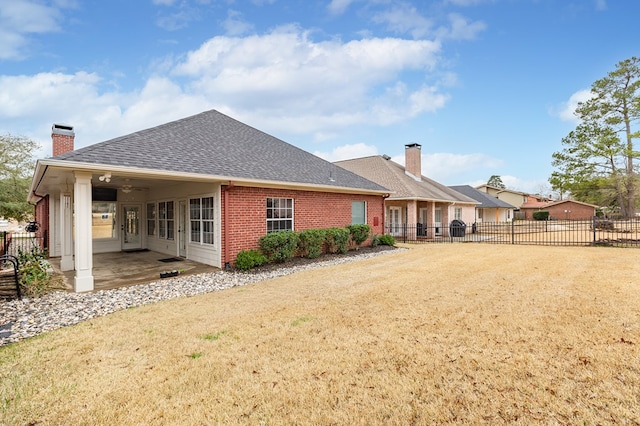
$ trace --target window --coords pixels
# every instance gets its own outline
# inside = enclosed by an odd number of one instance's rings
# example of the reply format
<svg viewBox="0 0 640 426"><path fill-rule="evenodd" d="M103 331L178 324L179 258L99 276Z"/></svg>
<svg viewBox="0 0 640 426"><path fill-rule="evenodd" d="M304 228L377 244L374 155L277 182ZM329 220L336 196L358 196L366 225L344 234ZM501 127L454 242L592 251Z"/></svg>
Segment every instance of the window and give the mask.
<svg viewBox="0 0 640 426"><path fill-rule="evenodd" d="M481 220L483 219L483 209L479 209L477 210L478 214L478 219Z"/></svg>
<svg viewBox="0 0 640 426"><path fill-rule="evenodd" d="M460 207L456 207L454 210L454 219L461 220L462 218L462 208Z"/></svg>
<svg viewBox="0 0 640 426"><path fill-rule="evenodd" d="M158 202L158 237L162 239L173 240L174 238L174 201L167 201L165 202Z"/></svg>
<svg viewBox="0 0 640 426"><path fill-rule="evenodd" d="M293 199L289 198L267 198L266 202L267 232L268 233L287 230L293 230Z"/></svg>
<svg viewBox="0 0 640 426"><path fill-rule="evenodd" d="M155 236L156 228L156 207L155 203L148 203L147 206L147 235L150 236Z"/></svg>
<svg viewBox="0 0 640 426"><path fill-rule="evenodd" d="M362 201L352 201L352 220L351 224L366 224L366 202Z"/></svg>
<svg viewBox="0 0 640 426"><path fill-rule="evenodd" d="M190 230L191 242L206 244L214 244L214 198L212 197L189 199L190 206L189 210L190 222Z"/></svg>
<svg viewBox="0 0 640 426"><path fill-rule="evenodd" d="M117 238L116 229L116 201L94 201L92 204L92 239L113 239Z"/></svg>

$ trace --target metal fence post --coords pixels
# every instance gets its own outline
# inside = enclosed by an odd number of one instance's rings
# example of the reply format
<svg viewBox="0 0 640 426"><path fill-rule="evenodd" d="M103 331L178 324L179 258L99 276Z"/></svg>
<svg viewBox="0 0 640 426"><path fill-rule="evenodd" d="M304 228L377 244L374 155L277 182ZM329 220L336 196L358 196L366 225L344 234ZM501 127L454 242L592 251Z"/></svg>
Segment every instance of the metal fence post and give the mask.
<svg viewBox="0 0 640 426"><path fill-rule="evenodd" d="M514 244L515 244L515 220L512 220L511 223L511 243Z"/></svg>

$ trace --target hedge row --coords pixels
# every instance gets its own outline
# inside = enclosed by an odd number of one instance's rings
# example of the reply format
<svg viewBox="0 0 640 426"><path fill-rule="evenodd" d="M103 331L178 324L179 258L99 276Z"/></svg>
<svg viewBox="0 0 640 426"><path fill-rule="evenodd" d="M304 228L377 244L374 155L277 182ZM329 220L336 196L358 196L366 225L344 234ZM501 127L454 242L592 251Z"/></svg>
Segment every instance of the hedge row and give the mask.
<svg viewBox="0 0 640 426"><path fill-rule="evenodd" d="M298 232L290 231L282 231L270 233L260 238L259 243L260 250L244 250L238 254L235 264L238 269L247 270L271 262L283 262L296 256L311 258L316 258L325 253L346 253L350 247L357 249L370 237L371 229L366 223L356 225L350 225L344 228L310 229ZM389 245L395 245L395 241L392 236L384 235L376 236L372 237L372 245L384 244Z"/></svg>

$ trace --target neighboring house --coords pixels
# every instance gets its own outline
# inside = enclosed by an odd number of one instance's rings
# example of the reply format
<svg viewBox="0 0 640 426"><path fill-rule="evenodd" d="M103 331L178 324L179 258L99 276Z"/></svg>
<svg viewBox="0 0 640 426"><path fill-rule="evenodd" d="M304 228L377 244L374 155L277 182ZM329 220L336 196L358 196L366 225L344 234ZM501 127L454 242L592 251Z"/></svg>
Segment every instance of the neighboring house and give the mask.
<svg viewBox="0 0 640 426"><path fill-rule="evenodd" d="M50 257L59 257L62 271L75 270L74 291L89 291L93 289L93 253L147 249L171 256L178 256L218 267L230 266L240 251L257 248L259 238L271 231L339 227L357 223L368 223L375 234L383 234L384 197L388 189L216 111L212 110L200 114L78 149L73 151L75 134L72 126L53 124L53 158L38 160L31 186L29 200L36 205L36 218L48 236Z"/></svg>
<svg viewBox="0 0 640 426"><path fill-rule="evenodd" d="M476 189L487 194L491 196L499 199L519 209L521 205L525 203L529 200L530 194L525 193L504 188L495 187L485 184L482 185L478 186L477 185Z"/></svg>
<svg viewBox="0 0 640 426"><path fill-rule="evenodd" d="M593 218L596 214L597 206L590 204L572 200L564 200L562 201L530 201L522 205L520 209L522 219L533 220L533 213L537 211L548 211L550 220L588 220Z"/></svg>
<svg viewBox="0 0 640 426"><path fill-rule="evenodd" d="M393 161L387 156L373 156L335 162L339 166L358 174L392 191L385 202L385 222L388 233L397 236L402 234L406 225L408 232L414 232L419 237L429 238L449 235L449 225L455 218L469 224L474 221L476 201L450 188L422 175L421 166L421 145L417 144L405 145L405 167Z"/></svg>
<svg viewBox="0 0 640 426"><path fill-rule="evenodd" d="M459 185L457 186L450 186L450 188L475 200L481 204L475 206L475 222L479 223L484 222L501 222L512 221L514 217L514 211L516 207L495 197L491 196L468 185Z"/></svg>

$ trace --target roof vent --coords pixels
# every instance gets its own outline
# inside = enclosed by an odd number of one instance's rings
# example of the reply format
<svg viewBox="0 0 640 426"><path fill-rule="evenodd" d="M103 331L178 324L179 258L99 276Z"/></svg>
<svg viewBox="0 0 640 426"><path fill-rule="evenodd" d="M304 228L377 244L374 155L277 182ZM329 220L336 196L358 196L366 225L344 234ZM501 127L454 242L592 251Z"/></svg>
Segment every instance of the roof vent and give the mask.
<svg viewBox="0 0 640 426"><path fill-rule="evenodd" d="M381 158L384 158L386 160L390 160L391 158L391 157L385 154L381 156L383 157Z"/></svg>

